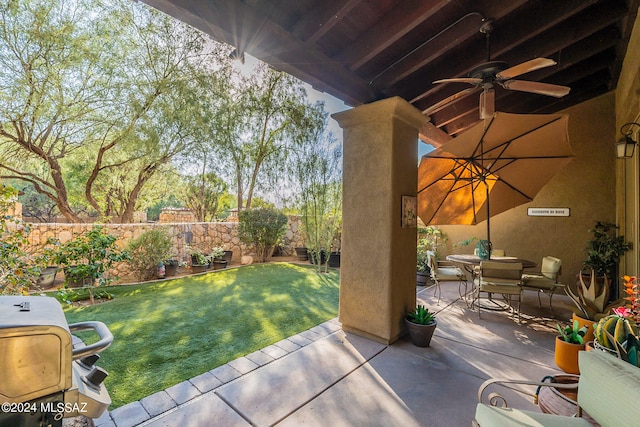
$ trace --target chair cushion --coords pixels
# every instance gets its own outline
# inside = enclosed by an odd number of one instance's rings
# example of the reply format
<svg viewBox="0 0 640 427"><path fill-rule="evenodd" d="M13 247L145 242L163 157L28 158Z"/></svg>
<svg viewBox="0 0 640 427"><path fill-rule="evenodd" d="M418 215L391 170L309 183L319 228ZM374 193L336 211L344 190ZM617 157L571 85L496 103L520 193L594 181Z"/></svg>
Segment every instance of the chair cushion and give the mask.
<svg viewBox="0 0 640 427"><path fill-rule="evenodd" d="M522 282L523 286L540 289L549 290L559 286L564 286L560 284L556 284L555 280L548 279L548 278L542 275L528 274L523 274L522 278Z"/></svg>
<svg viewBox="0 0 640 427"><path fill-rule="evenodd" d="M632 408L636 408L640 399L640 369L626 362L602 351L592 351L579 353L579 365L581 374L579 382L578 402L588 414L604 427L630 425L635 414Z"/></svg>
<svg viewBox="0 0 640 427"><path fill-rule="evenodd" d="M571 427L575 426L584 427L593 427L588 421L582 418L560 416L510 408L500 408L478 403L476 410L475 419L481 427L548 427Z"/></svg>
<svg viewBox="0 0 640 427"><path fill-rule="evenodd" d="M463 272L459 269L454 267L439 267L436 271L437 280L442 281L458 281L462 280L465 276Z"/></svg>

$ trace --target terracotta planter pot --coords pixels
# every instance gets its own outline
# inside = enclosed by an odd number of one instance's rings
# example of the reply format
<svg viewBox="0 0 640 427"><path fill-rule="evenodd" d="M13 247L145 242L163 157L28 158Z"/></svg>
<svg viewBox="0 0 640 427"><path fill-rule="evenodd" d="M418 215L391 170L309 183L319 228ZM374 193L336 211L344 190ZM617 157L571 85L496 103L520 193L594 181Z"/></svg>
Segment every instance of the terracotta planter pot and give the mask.
<svg viewBox="0 0 640 427"><path fill-rule="evenodd" d="M578 353L585 350L585 344L573 344L565 342L560 336L557 336L555 346L555 362L558 367L566 373L575 374L579 374L578 359Z"/></svg>
<svg viewBox="0 0 640 427"><path fill-rule="evenodd" d="M434 320L434 322L428 325L423 325L412 322L405 317L405 322L408 328L411 341L415 346L422 347L429 347L431 339L437 326L437 321Z"/></svg>
<svg viewBox="0 0 640 427"><path fill-rule="evenodd" d="M581 317L574 313L573 313L572 317L572 321L577 320L580 328L587 325L587 332L583 338L585 342L594 340L594 321L587 319Z"/></svg>

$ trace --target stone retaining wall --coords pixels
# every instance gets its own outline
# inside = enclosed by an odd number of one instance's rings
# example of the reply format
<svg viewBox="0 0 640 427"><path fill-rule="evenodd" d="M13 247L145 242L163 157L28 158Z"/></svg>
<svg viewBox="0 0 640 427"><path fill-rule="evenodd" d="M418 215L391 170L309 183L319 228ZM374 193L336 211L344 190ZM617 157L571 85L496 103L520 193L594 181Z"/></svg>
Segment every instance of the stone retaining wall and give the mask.
<svg viewBox="0 0 640 427"><path fill-rule="evenodd" d="M144 232L151 229L163 228L167 230L173 241L173 251L177 259L181 261L189 261L188 246L192 246L206 252L217 246L222 246L226 250L233 250L233 262L239 262L242 256L248 254L250 250L240 242L238 235L238 223L232 222L202 223L196 222L184 223L142 223L120 224L104 224L110 234L116 236L118 247L123 248L127 246L128 241L139 236ZM63 243L70 240L75 236L90 230L94 224L41 223L33 223L29 238L31 246L36 250L44 245L48 238L57 238ZM295 256L295 246L305 246L301 230L301 222L299 216L290 216L282 247L285 256ZM133 281L134 276L129 270L128 263L121 263L113 273L121 278L120 282L128 282Z"/></svg>

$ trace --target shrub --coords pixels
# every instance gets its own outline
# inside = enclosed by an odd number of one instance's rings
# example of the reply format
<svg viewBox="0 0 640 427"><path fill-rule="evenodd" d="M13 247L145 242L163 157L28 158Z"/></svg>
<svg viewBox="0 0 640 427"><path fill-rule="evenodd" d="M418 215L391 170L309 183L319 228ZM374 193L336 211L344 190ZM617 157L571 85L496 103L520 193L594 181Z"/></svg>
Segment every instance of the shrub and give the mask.
<svg viewBox="0 0 640 427"><path fill-rule="evenodd" d="M129 241L127 248L131 258L129 262L136 274L139 280L149 279L155 277L157 266L161 263L171 257L173 247L171 238L165 229L152 229L146 231L136 238Z"/></svg>
<svg viewBox="0 0 640 427"><path fill-rule="evenodd" d="M98 285L105 285L114 278L105 278L103 274L113 268L117 262L125 261L129 259L129 252L118 249L115 236L108 234L105 226L94 225L91 230L60 245L54 257L56 264L66 265L65 272L65 281L68 282L71 277L77 278L86 274L92 280L98 279Z"/></svg>
<svg viewBox="0 0 640 427"><path fill-rule="evenodd" d="M0 192L0 294L19 294L26 293L29 287L35 285L41 269L48 264L48 249L45 249L44 253L40 255L31 254L28 250L28 237L30 233L30 225L8 213L18 192L10 187L1 187Z"/></svg>
<svg viewBox="0 0 640 427"><path fill-rule="evenodd" d="M261 208L239 212L239 238L245 245L252 246L257 258L257 262L265 262L272 255L276 245L283 236L286 230L287 218L284 214L272 209Z"/></svg>

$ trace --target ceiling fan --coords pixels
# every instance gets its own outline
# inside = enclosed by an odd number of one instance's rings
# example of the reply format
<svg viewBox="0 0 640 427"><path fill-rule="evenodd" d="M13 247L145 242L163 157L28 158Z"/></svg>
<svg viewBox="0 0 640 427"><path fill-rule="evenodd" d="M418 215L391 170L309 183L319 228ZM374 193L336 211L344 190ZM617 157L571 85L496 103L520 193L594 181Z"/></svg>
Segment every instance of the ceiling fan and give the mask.
<svg viewBox="0 0 640 427"><path fill-rule="evenodd" d="M495 96L494 85L498 84L506 89L539 94L560 98L568 94L570 90L569 87L539 82L524 80L514 80L514 77L536 70L556 65L556 61L545 58L537 58L511 67L504 61L490 61L490 34L493 29L492 21L485 21L480 28L480 32L486 35L487 47L487 62L478 65L469 72L467 77L440 79L432 83L468 83L475 87L466 89L442 100L423 112L429 114L458 99L480 88L483 90L480 96L480 118L483 119L492 116L495 110Z"/></svg>

